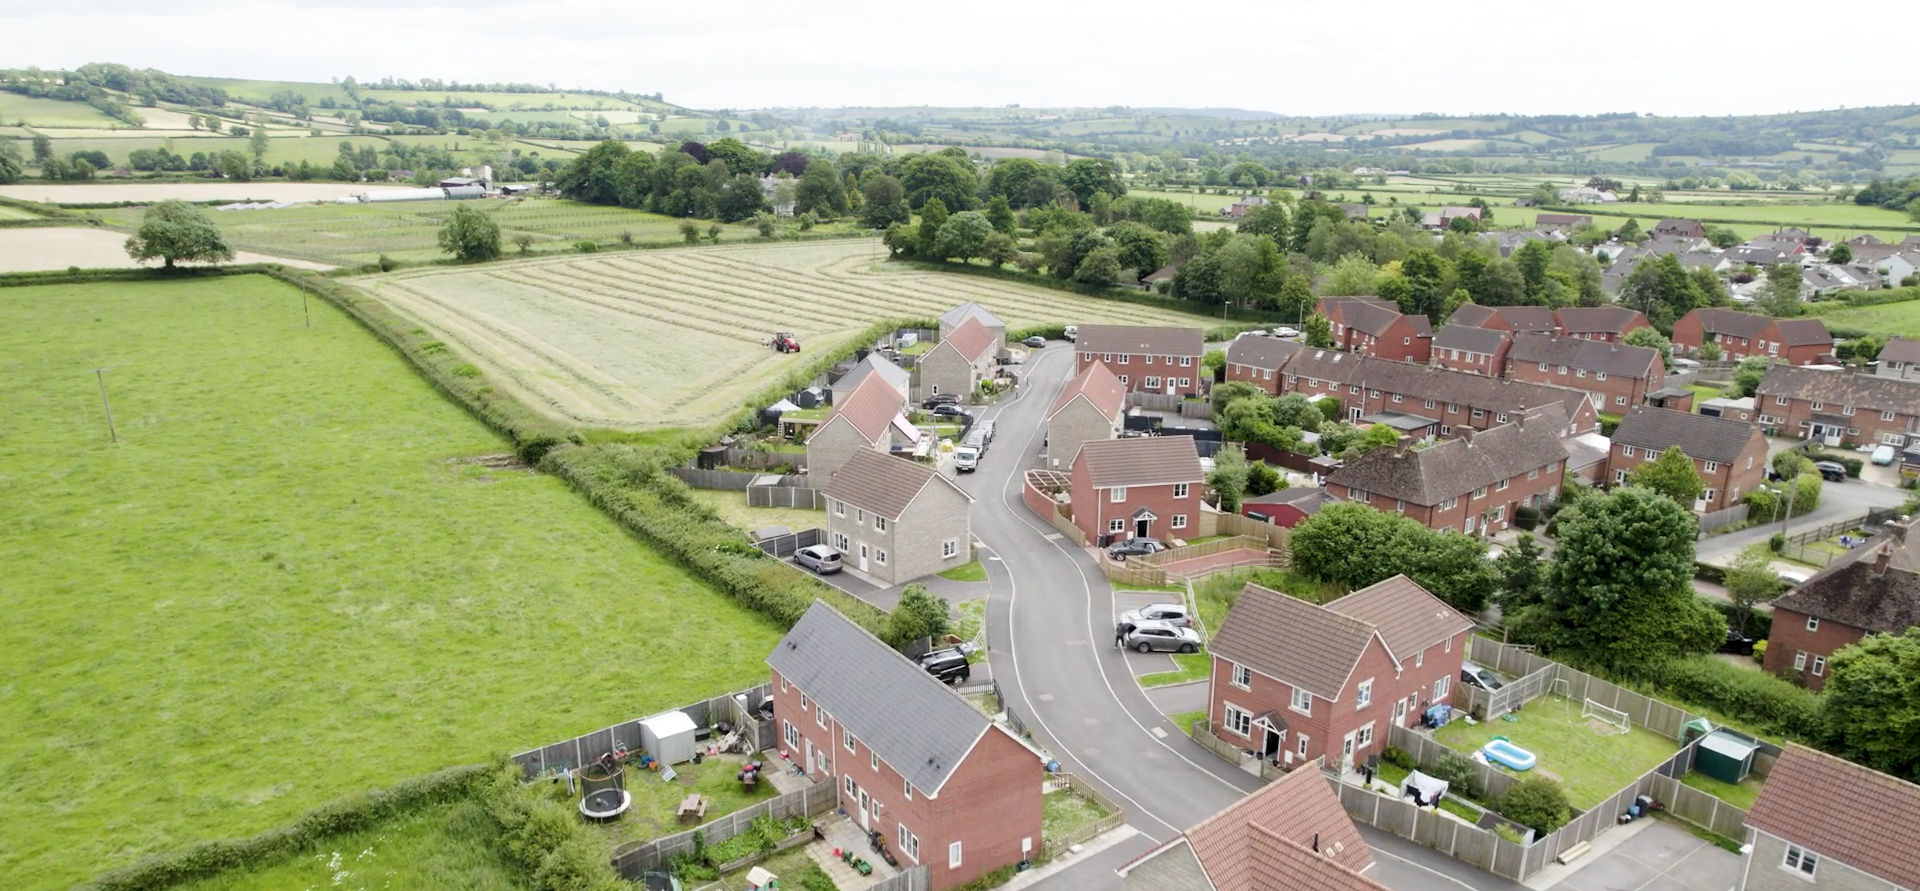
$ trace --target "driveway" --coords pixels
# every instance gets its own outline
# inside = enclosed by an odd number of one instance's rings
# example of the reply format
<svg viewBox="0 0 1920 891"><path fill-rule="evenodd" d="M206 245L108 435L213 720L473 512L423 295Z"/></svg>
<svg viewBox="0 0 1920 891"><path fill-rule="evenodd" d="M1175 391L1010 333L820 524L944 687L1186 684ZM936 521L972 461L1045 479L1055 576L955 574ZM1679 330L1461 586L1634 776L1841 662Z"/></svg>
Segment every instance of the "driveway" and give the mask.
<svg viewBox="0 0 1920 891"><path fill-rule="evenodd" d="M1547 891L1725 891L1737 885L1743 868L1743 858L1696 837L1678 824L1660 818L1637 825L1613 829L1599 837L1604 841L1609 835L1633 833L1607 851L1580 862Z"/></svg>
<svg viewBox="0 0 1920 891"><path fill-rule="evenodd" d="M990 660L1009 707L1064 769L1096 785L1126 809L1129 823L1150 843L1168 840L1259 787L1258 780L1216 758L1170 724L1156 705L1132 680L1131 654L1111 648L1113 619L1122 606L1090 554L1076 548L1027 509L1021 499L1022 471L1033 466L1044 436L1043 414L1071 372L1071 350L1055 346L1032 354L1018 395L986 410L997 426L996 445L960 486L976 498L972 523L991 586L988 612ZM1517 891L1522 887L1473 869L1429 849L1362 827L1381 864L1368 874L1396 889L1479 889ZM1118 889L1112 855L1094 858L1037 884L1046 889Z"/></svg>

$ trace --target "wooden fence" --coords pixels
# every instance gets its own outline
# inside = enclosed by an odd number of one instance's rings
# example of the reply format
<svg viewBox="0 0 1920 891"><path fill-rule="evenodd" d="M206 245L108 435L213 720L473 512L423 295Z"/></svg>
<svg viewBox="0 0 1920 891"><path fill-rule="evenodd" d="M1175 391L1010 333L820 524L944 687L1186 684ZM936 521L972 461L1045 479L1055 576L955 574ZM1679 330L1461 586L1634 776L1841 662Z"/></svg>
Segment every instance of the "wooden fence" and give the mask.
<svg viewBox="0 0 1920 891"><path fill-rule="evenodd" d="M1747 504L1741 503L1719 510L1698 514L1699 537L1703 537L1714 530L1746 521L1750 509Z"/></svg>
<svg viewBox="0 0 1920 891"><path fill-rule="evenodd" d="M1422 844L1483 870L1518 882L1533 872L1526 867L1532 859L1528 848L1501 838L1490 831L1477 828L1444 812L1416 807L1410 802L1381 792L1339 782L1337 788L1341 804L1349 816L1356 821Z"/></svg>
<svg viewBox="0 0 1920 891"><path fill-rule="evenodd" d="M684 467L669 468L669 472L693 488L706 489L744 491L765 474L741 471L712 470Z"/></svg>
<svg viewBox="0 0 1920 891"><path fill-rule="evenodd" d="M615 849L612 858L613 868L627 881L639 881L645 871L657 869L681 854L692 854L696 847L694 835L700 834L705 844L712 845L729 839L749 828L754 820L763 815L779 820L798 815L814 817L834 809L838 803L838 787L834 784L819 784L757 803L695 828L643 842L630 843Z"/></svg>
<svg viewBox="0 0 1920 891"><path fill-rule="evenodd" d="M1062 835L1044 838L1044 850L1049 853L1056 853L1068 850L1075 845L1084 843L1106 832L1119 827L1124 821L1124 812L1119 806L1091 785L1080 780L1071 773L1052 774L1052 780L1087 798L1104 811L1105 815L1099 819Z"/></svg>
<svg viewBox="0 0 1920 891"><path fill-rule="evenodd" d="M757 507L774 507L819 510L825 510L828 500L823 491L809 487L792 485L770 486L751 485L745 488L748 506Z"/></svg>
<svg viewBox="0 0 1920 891"><path fill-rule="evenodd" d="M663 710L571 739L513 755L512 759L521 765L525 777L536 777L551 770L575 769L617 749L635 752L642 751L641 719L669 711L685 712L697 727L708 727L722 720L754 734L757 750L769 748L774 744L772 722L761 722L755 716L756 709L771 696L771 684L762 685L674 709Z"/></svg>
<svg viewBox="0 0 1920 891"><path fill-rule="evenodd" d="M761 470L787 465L799 472L807 468L808 457L806 452L751 449L734 446L726 448L725 457L728 466Z"/></svg>
<svg viewBox="0 0 1920 891"><path fill-rule="evenodd" d="M866 891L930 891L930 867L923 862L892 877L870 886Z"/></svg>
<svg viewBox="0 0 1920 891"><path fill-rule="evenodd" d="M769 555L783 560L791 556L800 549L824 543L828 540L824 529L812 528L764 539L754 542L755 546Z"/></svg>

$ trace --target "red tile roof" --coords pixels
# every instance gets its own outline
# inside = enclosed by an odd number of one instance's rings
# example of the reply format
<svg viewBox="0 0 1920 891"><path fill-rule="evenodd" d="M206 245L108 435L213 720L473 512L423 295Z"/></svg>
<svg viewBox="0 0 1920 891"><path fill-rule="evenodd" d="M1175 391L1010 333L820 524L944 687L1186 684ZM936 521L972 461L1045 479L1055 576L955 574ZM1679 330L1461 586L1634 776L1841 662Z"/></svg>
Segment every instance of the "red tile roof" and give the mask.
<svg viewBox="0 0 1920 891"><path fill-rule="evenodd" d="M843 402L834 406L823 426L837 416L844 416L870 442L879 442L886 434L889 424L901 413L902 404L901 395L877 375L870 375L860 382Z"/></svg>
<svg viewBox="0 0 1920 891"><path fill-rule="evenodd" d="M1255 584L1246 585L1209 643L1213 653L1327 700L1336 699L1376 631L1368 623Z"/></svg>
<svg viewBox="0 0 1920 891"><path fill-rule="evenodd" d="M1808 849L1821 858L1837 861L1903 887L1920 888L1920 787L1825 753L1791 744L1773 767L1746 821L1747 825Z"/></svg>
<svg viewBox="0 0 1920 891"><path fill-rule="evenodd" d="M1379 632L1394 656L1402 659L1473 628L1472 621L1452 608L1404 575L1396 576L1327 603L1326 608L1373 625Z"/></svg>
<svg viewBox="0 0 1920 891"><path fill-rule="evenodd" d="M1217 891L1270 891L1274 889L1376 889L1380 886L1357 875L1373 864L1373 853L1359 834L1324 775L1318 769L1297 769L1192 827L1184 835Z"/></svg>
<svg viewBox="0 0 1920 891"><path fill-rule="evenodd" d="M995 335L976 317L969 317L949 334L941 342L951 346L964 358L970 362L978 361L995 343Z"/></svg>
<svg viewBox="0 0 1920 891"><path fill-rule="evenodd" d="M1075 464L1086 464L1092 487L1101 488L1158 485L1181 483L1198 484L1205 479L1192 436L1154 436L1085 442L1075 458Z"/></svg>
<svg viewBox="0 0 1920 891"><path fill-rule="evenodd" d="M1083 396L1103 417L1118 418L1124 413L1126 388L1103 362L1094 362L1067 384L1045 416L1049 421L1075 399Z"/></svg>

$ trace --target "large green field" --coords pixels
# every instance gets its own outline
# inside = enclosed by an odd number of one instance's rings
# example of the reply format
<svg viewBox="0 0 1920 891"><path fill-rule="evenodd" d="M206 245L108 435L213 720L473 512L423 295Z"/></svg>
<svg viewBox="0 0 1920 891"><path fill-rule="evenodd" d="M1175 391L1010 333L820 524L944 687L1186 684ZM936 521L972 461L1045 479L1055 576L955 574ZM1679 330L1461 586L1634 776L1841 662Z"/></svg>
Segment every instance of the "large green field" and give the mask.
<svg viewBox="0 0 1920 891"><path fill-rule="evenodd" d="M1850 307L1835 303L1814 304L1811 309L1829 328L1858 329L1877 334L1896 335L1911 339L1920 339L1920 300L1865 307Z"/></svg>
<svg viewBox="0 0 1920 891"><path fill-rule="evenodd" d="M127 127L127 125L82 102L32 97L0 91L0 123L12 125L22 122L28 127L47 128L77 127L90 128Z"/></svg>
<svg viewBox="0 0 1920 891"><path fill-rule="evenodd" d="M264 277L0 288L0 526L9 613L0 635L0 873L7 888L59 889L145 854L268 828L341 794L559 739L757 681L778 629L634 541L555 478L471 460L508 451L502 441L444 398L355 323L316 299L307 329L299 292ZM109 443L94 369L104 367L120 442Z"/></svg>

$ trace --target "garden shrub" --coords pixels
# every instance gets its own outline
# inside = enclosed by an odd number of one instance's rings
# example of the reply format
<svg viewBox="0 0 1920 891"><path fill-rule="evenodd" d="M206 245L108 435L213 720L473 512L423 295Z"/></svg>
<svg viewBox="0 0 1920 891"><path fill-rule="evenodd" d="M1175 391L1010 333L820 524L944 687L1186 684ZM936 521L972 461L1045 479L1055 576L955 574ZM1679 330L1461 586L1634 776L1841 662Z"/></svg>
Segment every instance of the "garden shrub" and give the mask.
<svg viewBox="0 0 1920 891"><path fill-rule="evenodd" d="M1388 746L1383 750L1381 758L1384 762L1407 770L1413 770L1416 766L1416 762L1412 755L1396 747Z"/></svg>
<svg viewBox="0 0 1920 891"><path fill-rule="evenodd" d="M1752 657L1756 663L1764 663L1768 645L1768 641L1763 639L1755 641Z"/></svg>
<svg viewBox="0 0 1920 891"><path fill-rule="evenodd" d="M1514 525L1521 529L1530 531L1536 528L1542 518L1539 509L1529 506L1520 506L1515 509L1514 516Z"/></svg>
<svg viewBox="0 0 1920 891"><path fill-rule="evenodd" d="M1772 613L1758 609L1750 610L1747 617L1745 627L1747 635L1758 640L1762 640L1770 636ZM1740 620L1741 607L1728 601L1708 598L1701 599L1723 615L1730 627L1738 627Z"/></svg>
<svg viewBox="0 0 1920 891"><path fill-rule="evenodd" d="M1784 549L1785 537L1783 533L1774 533L1769 537L1768 544L1769 550L1774 553L1778 554Z"/></svg>
<svg viewBox="0 0 1920 891"><path fill-rule="evenodd" d="M1571 816L1571 809L1564 792L1556 781L1543 776L1531 775L1520 780L1511 787L1500 803L1500 814L1508 819L1529 827L1542 834L1549 833L1566 824Z"/></svg>
<svg viewBox="0 0 1920 891"><path fill-rule="evenodd" d="M1805 454L1812 462L1829 461L1841 464L1845 467L1847 476L1853 478L1858 478L1864 465L1864 461L1858 457L1842 454L1837 454L1814 448L1808 448Z"/></svg>
<svg viewBox="0 0 1920 891"><path fill-rule="evenodd" d="M1652 662L1639 667L1639 679L1683 707L1689 703L1716 710L1763 733L1802 739L1817 738L1822 719L1820 696L1781 679L1704 655Z"/></svg>
<svg viewBox="0 0 1920 891"><path fill-rule="evenodd" d="M580 240L575 243L575 248L578 253L594 253L598 251L599 247L597 243L591 240Z"/></svg>
<svg viewBox="0 0 1920 891"><path fill-rule="evenodd" d="M1453 788L1469 796L1479 794L1477 783L1477 772L1469 758L1456 752L1448 751L1434 765L1418 768L1424 773L1446 782Z"/></svg>

